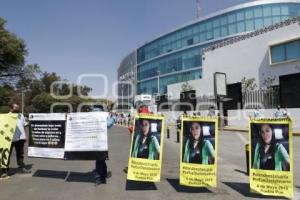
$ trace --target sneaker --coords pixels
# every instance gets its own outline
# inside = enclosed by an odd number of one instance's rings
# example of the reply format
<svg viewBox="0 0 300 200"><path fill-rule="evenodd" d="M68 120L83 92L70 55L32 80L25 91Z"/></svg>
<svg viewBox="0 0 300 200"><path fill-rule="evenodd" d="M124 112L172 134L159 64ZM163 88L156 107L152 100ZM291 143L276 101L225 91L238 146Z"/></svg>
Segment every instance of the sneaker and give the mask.
<svg viewBox="0 0 300 200"><path fill-rule="evenodd" d="M1 173L0 180L5 180L10 179L10 175L9 177L7 173L3 173L2 175Z"/></svg>
<svg viewBox="0 0 300 200"><path fill-rule="evenodd" d="M128 167L125 167L123 170L123 172L127 174L128 172Z"/></svg>
<svg viewBox="0 0 300 200"><path fill-rule="evenodd" d="M19 173L26 174L30 174L31 172L31 171L25 168L19 168Z"/></svg>

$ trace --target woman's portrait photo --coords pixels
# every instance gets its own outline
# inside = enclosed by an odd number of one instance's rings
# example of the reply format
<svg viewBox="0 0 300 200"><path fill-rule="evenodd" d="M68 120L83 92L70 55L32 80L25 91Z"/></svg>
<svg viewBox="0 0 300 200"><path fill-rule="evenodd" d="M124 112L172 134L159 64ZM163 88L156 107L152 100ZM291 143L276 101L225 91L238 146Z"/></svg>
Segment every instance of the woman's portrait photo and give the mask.
<svg viewBox="0 0 300 200"><path fill-rule="evenodd" d="M132 153L131 157L138 158L140 158L152 160L159 160L160 154L161 133L162 125L162 120L148 119L146 119L140 118L136 120L135 125L135 129L132 148Z"/></svg>
<svg viewBox="0 0 300 200"><path fill-rule="evenodd" d="M288 125L272 124L264 123L260 124L254 123L251 126L251 148L252 168L255 169L267 170L284 171L290 171L289 141L289 129Z"/></svg>
<svg viewBox="0 0 300 200"><path fill-rule="evenodd" d="M215 123L211 122L188 121L183 121L183 131L182 154L182 162L188 163L203 164L207 165L214 164L215 160Z"/></svg>

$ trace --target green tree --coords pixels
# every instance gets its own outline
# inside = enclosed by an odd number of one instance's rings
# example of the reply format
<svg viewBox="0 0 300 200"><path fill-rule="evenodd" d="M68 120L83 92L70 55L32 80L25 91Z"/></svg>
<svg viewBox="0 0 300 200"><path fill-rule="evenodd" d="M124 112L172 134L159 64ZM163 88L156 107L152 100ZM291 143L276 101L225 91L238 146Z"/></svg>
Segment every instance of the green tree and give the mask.
<svg viewBox="0 0 300 200"><path fill-rule="evenodd" d="M243 77L241 81L242 85L242 89L243 93L248 91L252 91L256 89L257 89L257 85L255 81L255 78L249 78Z"/></svg>
<svg viewBox="0 0 300 200"><path fill-rule="evenodd" d="M9 32L5 27L5 25L6 21L1 18L0 19L0 81L2 82L13 77L19 76L23 74L23 68L25 60L25 56L27 53L25 42L21 39L17 37L14 33Z"/></svg>
<svg viewBox="0 0 300 200"><path fill-rule="evenodd" d="M183 83L181 87L182 92L186 92L194 89L193 88L188 82L189 81L187 81Z"/></svg>

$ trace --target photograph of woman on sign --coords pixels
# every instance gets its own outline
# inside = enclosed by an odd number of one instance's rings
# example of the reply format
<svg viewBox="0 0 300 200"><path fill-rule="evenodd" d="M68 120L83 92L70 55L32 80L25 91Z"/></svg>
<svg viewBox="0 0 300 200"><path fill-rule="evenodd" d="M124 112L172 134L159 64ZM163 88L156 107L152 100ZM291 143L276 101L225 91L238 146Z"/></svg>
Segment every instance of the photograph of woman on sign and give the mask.
<svg viewBox="0 0 300 200"><path fill-rule="evenodd" d="M289 140L288 135L289 131L288 129L288 125L266 124L254 124L254 122L251 126L252 150L252 168L255 169L269 170L282 171L289 171L290 169L289 144Z"/></svg>
<svg viewBox="0 0 300 200"><path fill-rule="evenodd" d="M162 120L146 119L137 119L135 125L136 125L133 142L132 153L131 157L138 158L140 158L152 160L159 160L160 150L160 146L161 124Z"/></svg>
<svg viewBox="0 0 300 200"><path fill-rule="evenodd" d="M206 165L210 164L214 164L215 156L214 144L215 138L215 124L211 122L201 122L193 121L195 122L185 121L183 124L183 132L182 155L182 161L186 163L204 164Z"/></svg>

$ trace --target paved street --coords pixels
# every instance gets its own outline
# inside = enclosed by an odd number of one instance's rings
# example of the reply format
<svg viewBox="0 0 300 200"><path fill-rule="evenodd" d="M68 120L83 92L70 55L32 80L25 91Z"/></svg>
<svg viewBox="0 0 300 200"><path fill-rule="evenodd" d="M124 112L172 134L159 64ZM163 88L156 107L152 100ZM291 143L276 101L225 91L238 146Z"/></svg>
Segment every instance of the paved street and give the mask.
<svg viewBox="0 0 300 200"><path fill-rule="evenodd" d="M129 144L129 135L126 128L115 126L109 132L109 141L110 159L108 162L109 171L112 171L112 176L106 185L94 186L92 171L94 166L94 162L88 161L66 161L46 159L26 159L27 164L32 164L32 175L14 174L10 180L0 182L0 200L20 199L24 200L45 199L70 199L74 200L91 199L152 199L230 199L265 199L265 197L249 193L248 176L245 175L246 167L244 145L248 138L246 133L230 132L220 132L219 149L218 188L195 188L183 187L178 185L179 171L179 145L177 142L173 131L171 139L165 139L163 162L162 178L160 183L148 183L130 182L126 181L126 175L122 169L127 165ZM300 199L300 157L299 153L300 137L294 137L295 185L295 199ZM11 167L16 168L15 156L13 154ZM67 177L68 172L70 172L69 176Z"/></svg>

